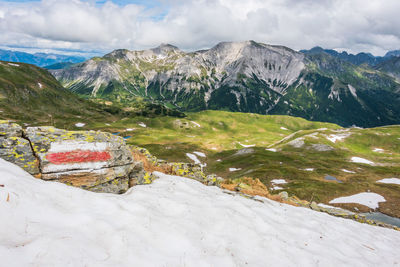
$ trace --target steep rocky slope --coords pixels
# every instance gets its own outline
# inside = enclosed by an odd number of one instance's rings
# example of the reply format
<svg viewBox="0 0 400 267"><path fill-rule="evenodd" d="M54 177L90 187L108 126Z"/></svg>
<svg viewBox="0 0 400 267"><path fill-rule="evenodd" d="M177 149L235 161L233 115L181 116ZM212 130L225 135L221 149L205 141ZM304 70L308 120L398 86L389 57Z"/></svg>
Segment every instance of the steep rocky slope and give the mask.
<svg viewBox="0 0 400 267"><path fill-rule="evenodd" d="M392 57L388 60L383 62L376 67L378 70L383 71L387 73L391 76L400 81L400 54L399 56L393 57Z"/></svg>
<svg viewBox="0 0 400 267"><path fill-rule="evenodd" d="M221 43L208 50L186 53L171 45L163 45L150 50L139 51L117 50L100 58L95 58L63 70L51 71L61 83L72 91L88 97L105 99L121 103L129 103L139 96L165 103L169 106L188 111L195 111L207 109L215 109L258 113L263 114L285 114L299 116L309 119L333 122L343 125L373 126L400 123L399 94L400 84L386 74L364 66L357 66L334 57L324 52L312 53L306 55L281 46L273 46L250 41L235 43Z"/></svg>

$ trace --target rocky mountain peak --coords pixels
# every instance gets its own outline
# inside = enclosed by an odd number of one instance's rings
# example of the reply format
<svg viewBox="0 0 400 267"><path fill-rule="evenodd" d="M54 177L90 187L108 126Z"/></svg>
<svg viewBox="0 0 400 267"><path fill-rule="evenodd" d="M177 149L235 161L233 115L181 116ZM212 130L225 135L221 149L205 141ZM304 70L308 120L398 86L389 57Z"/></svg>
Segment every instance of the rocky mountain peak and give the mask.
<svg viewBox="0 0 400 267"><path fill-rule="evenodd" d="M155 54L168 54L170 52L177 52L181 50L177 47L173 45L165 43L161 43L158 47L151 49Z"/></svg>

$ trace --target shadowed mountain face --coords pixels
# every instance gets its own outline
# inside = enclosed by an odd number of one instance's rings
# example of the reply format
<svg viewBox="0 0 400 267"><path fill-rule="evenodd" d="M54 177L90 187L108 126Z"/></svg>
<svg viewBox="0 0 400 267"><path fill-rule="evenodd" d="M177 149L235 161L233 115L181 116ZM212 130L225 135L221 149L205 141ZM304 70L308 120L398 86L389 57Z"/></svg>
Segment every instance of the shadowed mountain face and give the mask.
<svg viewBox="0 0 400 267"><path fill-rule="evenodd" d="M282 46L273 46L250 41L234 43L221 43L208 50L186 53L171 45L164 44L154 49L141 51L117 50L100 58L95 58L62 70L51 70L53 74L67 89L87 97L100 98L127 104L139 96L156 101L160 101L184 111L195 111L209 109L250 112L265 114L281 114L299 116L307 119L333 122L345 126L357 125L365 127L400 123L400 85L393 77L364 65L357 66L322 51L304 54Z"/></svg>

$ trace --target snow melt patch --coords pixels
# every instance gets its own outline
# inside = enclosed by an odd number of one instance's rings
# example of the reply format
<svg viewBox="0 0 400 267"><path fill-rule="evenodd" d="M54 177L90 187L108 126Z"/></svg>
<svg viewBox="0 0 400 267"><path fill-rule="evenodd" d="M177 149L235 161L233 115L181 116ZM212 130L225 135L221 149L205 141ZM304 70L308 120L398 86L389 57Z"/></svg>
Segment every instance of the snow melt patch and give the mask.
<svg viewBox="0 0 400 267"><path fill-rule="evenodd" d="M18 67L21 65L13 63L8 63L8 65Z"/></svg>
<svg viewBox="0 0 400 267"><path fill-rule="evenodd" d="M348 173L352 173L352 174L356 173L356 172L345 169L341 169L343 172Z"/></svg>
<svg viewBox="0 0 400 267"><path fill-rule="evenodd" d="M229 168L229 171L232 172L238 171L242 169L240 168Z"/></svg>
<svg viewBox="0 0 400 267"><path fill-rule="evenodd" d="M205 158L206 157L205 153L201 152L194 151L193 153L197 155L198 156Z"/></svg>
<svg viewBox="0 0 400 267"><path fill-rule="evenodd" d="M268 148L265 150L273 152L277 152L277 150L273 148Z"/></svg>
<svg viewBox="0 0 400 267"><path fill-rule="evenodd" d="M280 127L280 129L284 130L288 130L288 129L284 127Z"/></svg>
<svg viewBox="0 0 400 267"><path fill-rule="evenodd" d="M282 179L274 179L270 181L272 182L270 183L275 184L287 184L286 180Z"/></svg>
<svg viewBox="0 0 400 267"><path fill-rule="evenodd" d="M144 128L148 127L147 126L145 123L141 122L139 123L138 124L138 125Z"/></svg>
<svg viewBox="0 0 400 267"><path fill-rule="evenodd" d="M87 124L83 123L76 123L75 126L80 128L85 126Z"/></svg>
<svg viewBox="0 0 400 267"><path fill-rule="evenodd" d="M395 248L400 244L400 232L341 219L307 209L290 206L259 197L264 203L233 195L226 194L217 187L208 187L194 180L156 173L160 178L150 185L136 186L123 195L95 193L54 182L47 182L32 177L14 165L0 159L0 190L0 218L7 218L0 221L0 252L2 265L7 266L198 266L265 266L267 262L277 266L392 266L399 262L398 252ZM60 251L68 251L61 258Z"/></svg>
<svg viewBox="0 0 400 267"><path fill-rule="evenodd" d="M273 185L272 190L282 190L283 188L279 186L274 186Z"/></svg>
<svg viewBox="0 0 400 267"><path fill-rule="evenodd" d="M350 136L351 134L352 133L347 133L345 134L332 134L326 137L328 140L334 143L336 143L336 141L341 141Z"/></svg>
<svg viewBox="0 0 400 267"><path fill-rule="evenodd" d="M329 202L330 204L349 203L354 203L363 205L368 207L372 209L375 209L379 207L379 203L381 202L385 202L386 201L384 197L378 194L369 192L363 192L365 193L361 193L350 196L345 197L341 197L334 199Z"/></svg>
<svg viewBox="0 0 400 267"><path fill-rule="evenodd" d="M126 131L134 131L136 129L134 128L127 128Z"/></svg>
<svg viewBox="0 0 400 267"><path fill-rule="evenodd" d="M43 87L43 85L42 84L38 82L38 85L41 90Z"/></svg>
<svg viewBox="0 0 400 267"><path fill-rule="evenodd" d="M393 184L397 184L400 185L400 179L398 178L383 178L385 179L378 180L377 183Z"/></svg>
<svg viewBox="0 0 400 267"><path fill-rule="evenodd" d="M302 169L305 171L314 171L314 168L304 168L306 169Z"/></svg>
<svg viewBox="0 0 400 267"><path fill-rule="evenodd" d="M360 157L352 157L351 160L351 162L357 163L361 163L370 165L374 165L374 162L368 160Z"/></svg>
<svg viewBox="0 0 400 267"><path fill-rule="evenodd" d="M379 148L375 148L374 147L373 152L382 153L384 152L384 149Z"/></svg>
<svg viewBox="0 0 400 267"><path fill-rule="evenodd" d="M201 125L196 122L192 121L190 122L193 124L197 127L201 127Z"/></svg>
<svg viewBox="0 0 400 267"><path fill-rule="evenodd" d="M193 160L195 164L201 164L201 162L197 157L196 155L190 153L186 153L186 156L192 160Z"/></svg>
<svg viewBox="0 0 400 267"><path fill-rule="evenodd" d="M255 144L249 145L242 144L241 142L238 142L240 146L241 145L243 147L247 148L251 147L255 147Z"/></svg>

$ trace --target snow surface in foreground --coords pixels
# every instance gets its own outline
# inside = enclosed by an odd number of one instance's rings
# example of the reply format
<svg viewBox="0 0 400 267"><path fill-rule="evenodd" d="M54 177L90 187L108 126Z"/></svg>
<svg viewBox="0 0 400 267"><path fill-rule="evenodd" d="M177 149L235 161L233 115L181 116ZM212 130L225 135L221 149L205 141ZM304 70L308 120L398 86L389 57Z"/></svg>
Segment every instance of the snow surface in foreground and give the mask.
<svg viewBox="0 0 400 267"><path fill-rule="evenodd" d="M379 180L378 179L377 183L395 184L399 184L400 186L400 179L398 178L387 178Z"/></svg>
<svg viewBox="0 0 400 267"><path fill-rule="evenodd" d="M193 180L160 174L161 178L150 185L134 187L122 195L94 193L60 184L35 179L14 165L0 159L0 191L0 257L2 266L190 266L363 266L392 266L399 263L398 252L395 248L400 244L400 233L393 230L367 225L302 208L294 207L264 199L265 203L223 193L219 188L205 186Z"/></svg>
<svg viewBox="0 0 400 267"><path fill-rule="evenodd" d="M341 197L334 199L329 202L330 204L339 203L355 203L359 204L364 205L372 209L375 209L379 207L379 202L384 202L386 201L384 197L378 194L369 192L362 192L364 193L359 193L354 195L345 197Z"/></svg>

